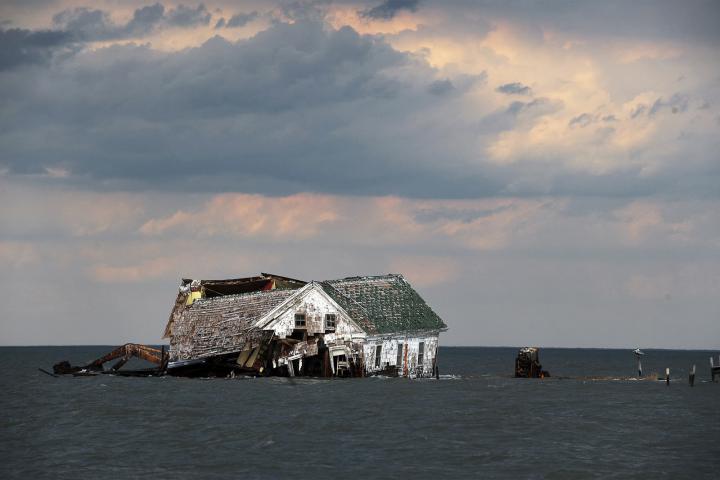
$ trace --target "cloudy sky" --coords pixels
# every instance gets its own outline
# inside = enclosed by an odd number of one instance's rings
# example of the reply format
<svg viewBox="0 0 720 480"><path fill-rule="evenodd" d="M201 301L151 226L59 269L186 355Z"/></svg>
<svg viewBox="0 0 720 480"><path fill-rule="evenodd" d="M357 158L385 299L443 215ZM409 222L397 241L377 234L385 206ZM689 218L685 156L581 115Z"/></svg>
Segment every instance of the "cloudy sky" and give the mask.
<svg viewBox="0 0 720 480"><path fill-rule="evenodd" d="M268 1L181 3L122 0L5 0L0 7L0 268L1 272L0 343L6 345L159 342L180 277L223 278L270 272L311 280L391 272L403 273L451 327L441 340L446 345L517 345L611 347L720 348L720 4L716 1L478 1L474 0Z"/></svg>

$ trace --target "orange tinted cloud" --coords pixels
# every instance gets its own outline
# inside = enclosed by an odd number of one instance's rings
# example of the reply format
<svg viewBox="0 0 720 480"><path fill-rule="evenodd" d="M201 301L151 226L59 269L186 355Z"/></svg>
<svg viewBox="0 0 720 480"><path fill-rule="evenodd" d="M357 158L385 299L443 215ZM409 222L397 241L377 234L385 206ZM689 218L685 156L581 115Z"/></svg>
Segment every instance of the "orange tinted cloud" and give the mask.
<svg viewBox="0 0 720 480"><path fill-rule="evenodd" d="M191 211L180 210L167 217L149 220L140 227L140 232L146 235L159 235L170 232L189 232L202 237L225 235L246 237L259 236L298 238L307 238L316 235L322 225L335 222L339 216L336 206L331 197L308 194L301 194L285 197L265 197L260 195L238 194L223 194L213 198L197 210Z"/></svg>
<svg viewBox="0 0 720 480"><path fill-rule="evenodd" d="M448 282L458 275L461 269L456 260L449 257L438 257L426 255L417 255L413 256L402 256L394 258L390 261L390 271L394 272L401 273L416 287L430 287Z"/></svg>
<svg viewBox="0 0 720 480"><path fill-rule="evenodd" d="M91 273L93 278L99 281L110 283L119 282L136 282L145 281L160 277L176 271L182 258L180 257L159 257L161 258L148 259L135 264L113 266L105 264L96 265L91 268Z"/></svg>
<svg viewBox="0 0 720 480"><path fill-rule="evenodd" d="M35 246L29 243L17 242L0 242L0 265L13 268L18 268L39 262L40 256Z"/></svg>

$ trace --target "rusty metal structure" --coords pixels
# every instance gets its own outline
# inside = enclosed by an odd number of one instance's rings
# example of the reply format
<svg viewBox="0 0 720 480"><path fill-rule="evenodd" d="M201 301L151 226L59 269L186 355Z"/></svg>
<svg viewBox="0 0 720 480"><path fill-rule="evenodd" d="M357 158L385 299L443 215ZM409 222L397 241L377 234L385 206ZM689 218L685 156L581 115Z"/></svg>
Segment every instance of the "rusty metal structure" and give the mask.
<svg viewBox="0 0 720 480"><path fill-rule="evenodd" d="M77 376L95 375L100 373L130 376L142 376L163 375L166 371L168 356L164 347L159 349L145 345L128 343L117 348L105 355L83 366L73 366L67 361L58 362L53 367L54 375L71 374ZM156 365L156 367L137 370L120 370L133 357ZM118 360L109 369L105 369L105 364L114 360Z"/></svg>

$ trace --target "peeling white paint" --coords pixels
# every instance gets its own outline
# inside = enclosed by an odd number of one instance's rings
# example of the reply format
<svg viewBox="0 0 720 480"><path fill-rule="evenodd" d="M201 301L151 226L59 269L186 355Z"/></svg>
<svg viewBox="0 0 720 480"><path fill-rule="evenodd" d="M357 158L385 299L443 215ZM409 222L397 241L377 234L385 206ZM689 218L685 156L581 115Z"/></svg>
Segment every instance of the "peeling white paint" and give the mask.
<svg viewBox="0 0 720 480"><path fill-rule="evenodd" d="M388 366L395 367L399 376L406 375L412 377L433 377L439 338L439 332L422 332L414 335L402 334L368 336L365 341L363 347L364 362L366 371L371 374L385 370ZM420 344L424 343L423 354L423 361L419 363ZM380 365L377 366L377 346L381 346ZM400 352L400 362L398 363L398 348L403 348Z"/></svg>
<svg viewBox="0 0 720 480"><path fill-rule="evenodd" d="M308 336L323 335L327 344L349 341L357 341L363 339L367 334L350 318L348 314L317 287L306 290L302 295L293 297L293 302L284 304L281 311L275 311L275 316L262 329L267 330L272 330L278 338L287 338L296 330L295 319L295 314L304 314L306 323L305 330ZM325 320L327 314L335 315L335 329L326 329Z"/></svg>

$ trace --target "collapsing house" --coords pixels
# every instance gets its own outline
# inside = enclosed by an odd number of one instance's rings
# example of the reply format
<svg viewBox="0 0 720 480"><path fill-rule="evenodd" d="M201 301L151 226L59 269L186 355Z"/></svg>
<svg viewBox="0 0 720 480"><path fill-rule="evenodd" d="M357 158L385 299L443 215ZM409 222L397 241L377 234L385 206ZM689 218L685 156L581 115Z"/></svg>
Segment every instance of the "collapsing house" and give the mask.
<svg viewBox="0 0 720 480"><path fill-rule="evenodd" d="M448 327L401 275L394 274L308 282L264 273L256 277L226 280L197 280L183 279L165 331L170 343L167 374L186 376L231 376L236 374L320 377L382 375L414 377L429 377L437 374L437 354L439 333Z"/></svg>

